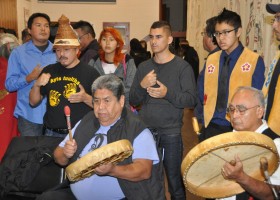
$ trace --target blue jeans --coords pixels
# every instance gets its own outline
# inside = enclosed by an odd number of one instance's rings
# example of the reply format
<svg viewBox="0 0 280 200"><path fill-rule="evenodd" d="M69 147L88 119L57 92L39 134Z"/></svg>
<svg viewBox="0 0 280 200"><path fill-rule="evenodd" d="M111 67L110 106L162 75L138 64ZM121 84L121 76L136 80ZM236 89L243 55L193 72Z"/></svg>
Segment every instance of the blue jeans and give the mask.
<svg viewBox="0 0 280 200"><path fill-rule="evenodd" d="M63 134L50 130L46 128L44 134L46 136L60 137L65 138L65 136L68 134Z"/></svg>
<svg viewBox="0 0 280 200"><path fill-rule="evenodd" d="M18 119L18 129L20 133L20 136L42 136L43 134L43 124L38 124L31 122L27 120L22 117L19 116Z"/></svg>
<svg viewBox="0 0 280 200"><path fill-rule="evenodd" d="M163 148L164 149L164 153L163 162L167 179L168 183L168 189L172 200L186 200L185 191L181 174L181 167L183 152L183 144L182 140L181 133L171 134L161 134L159 131L159 147Z"/></svg>

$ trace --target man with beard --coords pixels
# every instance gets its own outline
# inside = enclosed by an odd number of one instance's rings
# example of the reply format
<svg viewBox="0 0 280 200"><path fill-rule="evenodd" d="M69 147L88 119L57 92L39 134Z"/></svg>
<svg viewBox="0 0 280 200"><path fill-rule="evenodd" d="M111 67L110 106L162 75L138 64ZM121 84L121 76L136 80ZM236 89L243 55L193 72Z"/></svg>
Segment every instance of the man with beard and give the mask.
<svg viewBox="0 0 280 200"><path fill-rule="evenodd" d="M280 108L280 104L276 102L278 102L280 97L279 98L280 93L279 89L277 90L280 86L280 81L279 77L280 71L280 52L279 49L276 53L275 57L269 67L269 71L265 82L262 90L264 94L267 99L267 103L265 116L265 120L267 120L269 125L271 129L279 135L280 133L280 125L277 119L279 119ZM280 41L280 4L268 4L266 5L266 9L270 14L275 14L274 19L273 25L272 26L277 40Z"/></svg>
<svg viewBox="0 0 280 200"><path fill-rule="evenodd" d="M31 106L38 106L45 95L47 98L47 110L44 116L44 121L45 135L52 136L64 137L68 132L66 120L64 113L64 108L67 104L70 107L72 115L71 116L71 124L74 125L87 113L93 108L92 102L91 89L91 85L95 79L99 76L98 72L88 65L80 62L77 56L79 51L80 44L76 35L69 23L69 19L63 15L62 15L59 21L58 31L55 39L53 47L56 53L59 63L47 66L42 72L39 78L35 82L33 87L30 92L29 98Z"/></svg>

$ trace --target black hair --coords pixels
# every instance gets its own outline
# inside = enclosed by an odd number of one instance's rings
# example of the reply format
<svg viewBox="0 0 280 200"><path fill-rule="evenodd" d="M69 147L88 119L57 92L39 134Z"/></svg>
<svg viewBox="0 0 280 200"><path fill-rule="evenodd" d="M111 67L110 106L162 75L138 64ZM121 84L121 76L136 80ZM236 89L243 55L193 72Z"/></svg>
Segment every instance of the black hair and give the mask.
<svg viewBox="0 0 280 200"><path fill-rule="evenodd" d="M153 23L151 27L151 29L162 28L162 27L168 31L170 35L172 35L172 31L171 26L167 21L157 21Z"/></svg>
<svg viewBox="0 0 280 200"><path fill-rule="evenodd" d="M217 42L216 37L214 37L215 30L216 20L217 17L215 16L216 17L212 17L207 20L206 23L205 31L208 37L212 38L212 40L213 44L217 45Z"/></svg>
<svg viewBox="0 0 280 200"><path fill-rule="evenodd" d="M86 33L90 33L94 39L96 35L93 27L90 23L86 21L81 20L79 21L73 25L73 28L76 29L80 28L80 29Z"/></svg>
<svg viewBox="0 0 280 200"><path fill-rule="evenodd" d="M224 22L225 23L226 23L232 26L236 29L242 27L242 25L240 15L239 15L235 12L228 10L225 8L224 8L221 13L217 16L216 20L216 24L219 23L219 24ZM237 33L237 30L236 31Z"/></svg>
<svg viewBox="0 0 280 200"><path fill-rule="evenodd" d="M130 40L130 52L137 53L139 53L146 52L144 48L142 46L139 40L135 38L134 38Z"/></svg>
<svg viewBox="0 0 280 200"><path fill-rule="evenodd" d="M26 36L30 36L30 33L29 33L27 28L23 29L21 33L22 41L26 41L24 40L28 37Z"/></svg>
<svg viewBox="0 0 280 200"><path fill-rule="evenodd" d="M50 18L47 14L43 13L33 13L29 18L27 24L28 28L31 29L34 19L40 17L45 18L48 22L50 26L51 20L50 22Z"/></svg>

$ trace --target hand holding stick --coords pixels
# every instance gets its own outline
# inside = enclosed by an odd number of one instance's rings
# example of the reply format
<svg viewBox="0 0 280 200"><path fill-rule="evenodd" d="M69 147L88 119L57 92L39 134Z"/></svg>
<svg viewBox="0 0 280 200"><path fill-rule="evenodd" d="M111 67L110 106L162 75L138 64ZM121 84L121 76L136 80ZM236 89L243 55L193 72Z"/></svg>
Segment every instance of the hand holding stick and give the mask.
<svg viewBox="0 0 280 200"><path fill-rule="evenodd" d="M267 182L271 188L274 196L276 200L279 198L276 189L275 191L275 187L272 184L270 180L270 177L268 173L268 162L266 157L261 157L260 159L261 169L262 169L265 176L265 178Z"/></svg>
<svg viewBox="0 0 280 200"><path fill-rule="evenodd" d="M69 106L65 106L64 108L64 112L66 117L67 122L67 126L69 133L68 132L69 136L70 141L72 141L73 140L71 126L70 114L70 110Z"/></svg>
<svg viewBox="0 0 280 200"><path fill-rule="evenodd" d="M200 135L200 132L198 131L200 131L197 119L196 117L192 117L192 123L194 131L198 134L196 135Z"/></svg>

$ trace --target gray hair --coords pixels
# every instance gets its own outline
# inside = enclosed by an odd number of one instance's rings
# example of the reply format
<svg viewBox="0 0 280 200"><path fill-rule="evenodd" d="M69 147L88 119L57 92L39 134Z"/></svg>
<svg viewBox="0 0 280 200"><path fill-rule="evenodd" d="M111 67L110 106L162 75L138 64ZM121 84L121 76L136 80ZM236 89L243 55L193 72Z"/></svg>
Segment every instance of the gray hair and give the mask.
<svg viewBox="0 0 280 200"><path fill-rule="evenodd" d="M6 57L4 58L8 59L10 55L12 50L16 48L16 47L20 45L19 41L17 39L14 35L7 33L3 33L5 34L0 34L0 57Z"/></svg>
<svg viewBox="0 0 280 200"><path fill-rule="evenodd" d="M124 86L122 81L120 78L113 74L108 74L101 76L96 79L93 83L91 87L93 95L98 89L105 89L110 90L117 99L120 100L120 98L123 94L124 96Z"/></svg>
<svg viewBox="0 0 280 200"><path fill-rule="evenodd" d="M253 93L253 97L254 97L258 100L259 104L261 107L265 107L265 102L264 95L262 91L252 87L248 86L241 86L237 88L232 98L239 92L244 91L251 91Z"/></svg>

